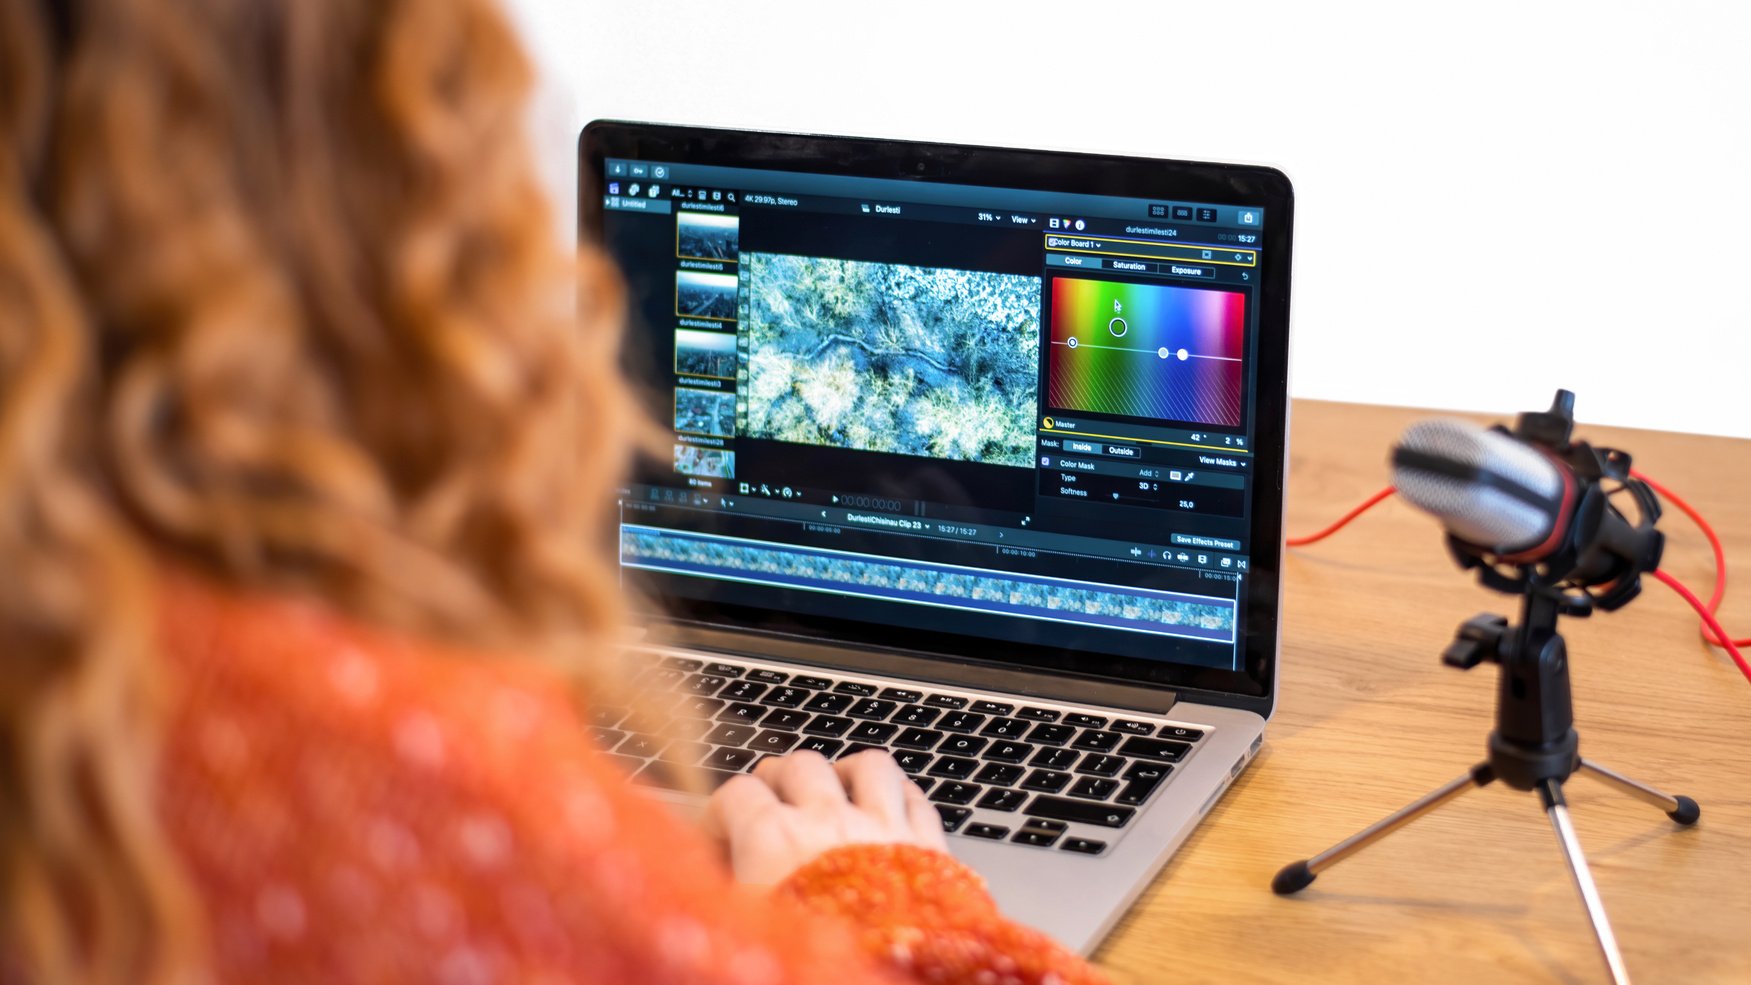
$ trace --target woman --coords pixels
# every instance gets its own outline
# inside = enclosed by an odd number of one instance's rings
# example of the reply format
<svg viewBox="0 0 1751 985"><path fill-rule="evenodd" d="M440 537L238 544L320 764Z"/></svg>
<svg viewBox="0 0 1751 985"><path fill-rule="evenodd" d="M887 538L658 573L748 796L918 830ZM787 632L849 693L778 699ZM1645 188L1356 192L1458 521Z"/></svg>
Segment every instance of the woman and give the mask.
<svg viewBox="0 0 1751 985"><path fill-rule="evenodd" d="M884 755L776 760L720 789L709 811L714 845L633 789L590 747L573 694L619 702L621 601L600 524L640 423L613 368L620 295L601 259L559 251L518 124L530 71L502 17L486 0L86 0L0 0L0 872L5 916L0 982L309 981L1024 981L1094 980L1086 964L997 915L977 879L947 856L932 810Z"/></svg>

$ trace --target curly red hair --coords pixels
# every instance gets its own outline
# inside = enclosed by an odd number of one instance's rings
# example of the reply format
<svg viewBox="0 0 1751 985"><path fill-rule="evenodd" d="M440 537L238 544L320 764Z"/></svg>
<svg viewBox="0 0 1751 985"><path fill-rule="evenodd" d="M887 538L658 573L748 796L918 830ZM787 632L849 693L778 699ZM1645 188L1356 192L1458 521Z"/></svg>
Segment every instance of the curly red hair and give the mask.
<svg viewBox="0 0 1751 985"><path fill-rule="evenodd" d="M600 665L601 641L621 624L622 603L607 543L613 483L643 422L616 371L622 291L603 258L576 258L557 241L522 126L531 70L512 30L491 0L48 3L0 0L0 559L0 872L6 946L30 981L44 982L179 981L201 962L199 909L153 816L154 737L163 688L153 661L154 580L173 567L241 588L309 594L367 621L420 634Z"/></svg>

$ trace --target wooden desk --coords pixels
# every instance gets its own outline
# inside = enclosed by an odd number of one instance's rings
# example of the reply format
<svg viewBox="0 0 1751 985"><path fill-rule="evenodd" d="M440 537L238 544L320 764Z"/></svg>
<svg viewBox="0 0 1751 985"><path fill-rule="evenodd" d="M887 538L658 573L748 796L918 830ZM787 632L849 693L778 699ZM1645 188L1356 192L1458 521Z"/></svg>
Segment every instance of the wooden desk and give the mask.
<svg viewBox="0 0 1751 985"><path fill-rule="evenodd" d="M1120 982L1602 982L1608 979L1555 838L1534 795L1495 786L1465 796L1329 870L1297 897L1279 899L1267 887L1280 865L1314 854L1451 779L1482 759L1493 712L1494 666L1462 672L1441 666L1439 656L1459 622L1482 611L1514 612L1513 600L1478 587L1447 560L1436 523L1394 498L1337 535L1286 558L1282 695L1261 756L1185 846L1097 956ZM1619 612L1566 621L1582 753L1606 766L1701 803L1702 819L1691 829L1680 829L1656 809L1579 775L1567 785L1572 815L1631 973L1637 982L1751 982L1751 687L1723 653L1704 647L1689 607L1665 586L1648 579L1643 596ZM1387 450L1405 425L1429 412L1301 401L1294 408L1287 528L1295 536L1321 528L1388 481ZM1715 524L1741 574L1720 615L1730 633L1751 634L1751 441L1581 426L1578 437L1631 452L1638 468L1684 496ZM1683 514L1668 508L1666 569L1705 596L1712 568L1704 538Z"/></svg>

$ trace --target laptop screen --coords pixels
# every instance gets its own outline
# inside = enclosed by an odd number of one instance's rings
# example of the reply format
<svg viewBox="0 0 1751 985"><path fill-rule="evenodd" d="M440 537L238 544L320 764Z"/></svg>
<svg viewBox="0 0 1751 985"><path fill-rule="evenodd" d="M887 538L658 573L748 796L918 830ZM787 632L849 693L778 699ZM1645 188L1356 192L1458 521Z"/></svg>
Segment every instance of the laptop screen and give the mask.
<svg viewBox="0 0 1751 985"><path fill-rule="evenodd" d="M1186 193L1157 165L1158 194L1101 194L1065 174L1058 188L975 182L950 164L913 178L898 158L938 159L903 143L865 157L870 173L798 159L690 153L688 140L604 147L586 163L591 223L625 274L633 307L626 359L671 435L669 456L641 467L620 500L619 551L624 575L691 618L991 660L1019 659L1102 676L1258 689L1259 667L1249 667L1248 636L1260 630L1254 583L1268 574L1272 635L1281 484L1283 325L1262 333L1264 274L1279 258L1266 197Z"/></svg>

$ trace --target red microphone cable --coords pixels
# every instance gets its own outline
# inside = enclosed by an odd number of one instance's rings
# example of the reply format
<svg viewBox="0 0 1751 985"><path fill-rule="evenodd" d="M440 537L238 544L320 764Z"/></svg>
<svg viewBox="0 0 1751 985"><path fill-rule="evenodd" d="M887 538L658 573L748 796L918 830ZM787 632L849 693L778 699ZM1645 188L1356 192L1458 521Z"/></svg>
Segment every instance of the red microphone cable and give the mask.
<svg viewBox="0 0 1751 985"><path fill-rule="evenodd" d="M1714 616L1724 596L1726 579L1724 547L1712 526L1687 502L1669 489L1641 472L1632 470L1631 475L1645 482L1664 500L1676 506L1698 525L1711 547L1715 564L1715 586L1706 605L1676 578L1659 569L1651 573L1653 577L1670 587L1697 611L1701 620L1700 634L1707 644L1725 649L1747 679L1751 682L1751 665L1738 648L1751 645L1751 639L1732 639ZM1396 492L1395 487L1389 486L1377 492L1329 526L1311 535L1285 539L1286 547L1302 547L1326 539Z"/></svg>

